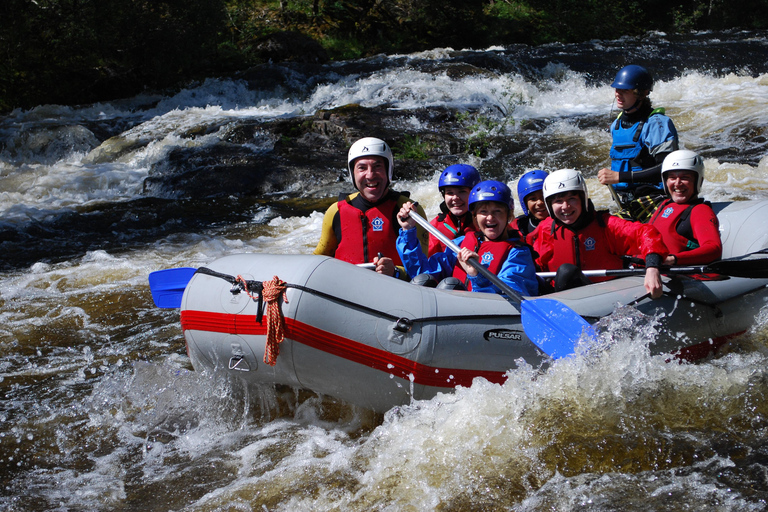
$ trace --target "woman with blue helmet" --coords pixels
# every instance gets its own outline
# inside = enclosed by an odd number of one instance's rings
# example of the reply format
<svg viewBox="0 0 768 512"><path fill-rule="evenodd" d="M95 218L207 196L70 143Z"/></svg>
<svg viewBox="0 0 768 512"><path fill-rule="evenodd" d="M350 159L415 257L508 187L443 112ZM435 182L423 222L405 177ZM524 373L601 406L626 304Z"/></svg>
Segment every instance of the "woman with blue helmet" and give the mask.
<svg viewBox="0 0 768 512"><path fill-rule="evenodd" d="M443 197L443 201L440 205L441 212L429 222L450 239L454 239L474 230L472 219L468 206L468 198L471 188L481 181L479 173L475 167L465 164L456 164L448 167L441 173L438 184L439 191ZM446 246L435 237L430 234L428 252L429 256L445 250Z"/></svg>
<svg viewBox="0 0 768 512"><path fill-rule="evenodd" d="M549 174L545 171L537 169L526 173L519 179L517 187L518 197L523 214L512 221L511 227L519 232L521 236L528 244L533 245L535 238L534 232L541 221L549 217L543 195L542 189L544 181Z"/></svg>
<svg viewBox="0 0 768 512"><path fill-rule="evenodd" d="M603 168L598 171L598 180L611 188L614 198L621 209L616 215L625 219L646 222L655 209L665 198L661 176L661 167L665 157L678 149L678 137L674 124L662 108L653 109L649 95L654 82L650 74L643 66L629 65L620 70L611 85L615 90L615 100L621 112L611 126L612 144L610 152L611 168Z"/></svg>
<svg viewBox="0 0 768 512"><path fill-rule="evenodd" d="M506 184L491 179L477 184L470 192L468 202L476 231L471 231L454 241L462 249L458 256L448 249L428 257L422 252L416 237L416 222L408 216L413 207L413 203L406 203L397 215L401 228L397 243L398 252L405 268L411 277L426 273L438 281L450 278L463 284L465 288L475 292L502 293L494 285L467 263L469 258L476 258L487 268L519 293L530 296L538 294L538 283L531 248L521 242L517 232L508 227L514 208L511 190Z"/></svg>

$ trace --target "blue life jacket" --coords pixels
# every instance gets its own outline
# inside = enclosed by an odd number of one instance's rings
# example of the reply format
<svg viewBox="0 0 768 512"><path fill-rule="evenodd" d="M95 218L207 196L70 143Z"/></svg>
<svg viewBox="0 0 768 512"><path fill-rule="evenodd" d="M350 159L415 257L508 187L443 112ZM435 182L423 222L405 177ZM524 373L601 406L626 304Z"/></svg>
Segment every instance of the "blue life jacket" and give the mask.
<svg viewBox="0 0 768 512"><path fill-rule="evenodd" d="M636 158L640 155L644 145L653 147L657 141L647 141L642 131L648 120L642 120L627 128L622 127L621 120L622 111L612 125L611 131L613 140L610 152L611 162L611 169L616 172L629 172L643 170ZM628 182L622 182L612 185L615 190L620 191L630 190L638 186ZM663 192L663 185L661 181L657 184L642 183L645 186L651 186ZM649 117L658 114L664 114L664 109L660 108L652 111Z"/></svg>

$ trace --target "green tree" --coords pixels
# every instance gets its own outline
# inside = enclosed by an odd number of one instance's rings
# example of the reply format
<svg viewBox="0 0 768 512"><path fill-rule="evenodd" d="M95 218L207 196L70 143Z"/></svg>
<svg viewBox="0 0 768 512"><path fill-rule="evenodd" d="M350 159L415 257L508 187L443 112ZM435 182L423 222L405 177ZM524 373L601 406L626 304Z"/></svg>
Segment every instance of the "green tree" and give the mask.
<svg viewBox="0 0 768 512"><path fill-rule="evenodd" d="M0 108L17 106L31 107L44 98L49 102L73 103L115 98L135 93L143 87L165 87L215 68L218 44L225 26L223 3L207 0L167 0L160 2L129 0L3 0L0 16L0 52L3 62L0 72L0 90L5 98Z"/></svg>

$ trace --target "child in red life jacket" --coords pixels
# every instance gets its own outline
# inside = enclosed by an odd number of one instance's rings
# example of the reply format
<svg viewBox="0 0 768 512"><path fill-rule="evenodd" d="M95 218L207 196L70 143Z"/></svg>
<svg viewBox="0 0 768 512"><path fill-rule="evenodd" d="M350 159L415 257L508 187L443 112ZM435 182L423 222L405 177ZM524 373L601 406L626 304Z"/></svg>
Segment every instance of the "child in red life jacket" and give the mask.
<svg viewBox="0 0 768 512"><path fill-rule="evenodd" d="M623 256L637 254L644 258L646 266L645 287L652 298L659 298L663 292L659 268L668 253L657 230L651 225L624 220L603 211L597 212L589 198L586 183L580 172L570 169L563 169L552 173L545 180L543 190L545 201L551 218L544 221L539 227L539 234L534 247L539 256L537 261L542 271L558 271L554 284L556 291L591 283L581 270L623 269ZM599 277L595 281L608 279Z"/></svg>
<svg viewBox="0 0 768 512"><path fill-rule="evenodd" d="M520 234L524 241L530 245L534 244L536 236L535 230L542 221L550 216L546 207L542 190L544 181L548 175L547 171L539 170L534 170L526 173L518 180L517 191L523 214L512 221L510 227L517 230Z"/></svg>
<svg viewBox="0 0 768 512"><path fill-rule="evenodd" d="M683 265L708 264L722 257L722 242L720 238L718 218L708 203L698 197L704 178L704 170L703 159L693 151L685 150L671 152L664 160L662 166L662 178L665 192L669 196L656 210L649 221L660 233L670 253L664 260L664 265Z"/></svg>
<svg viewBox="0 0 768 512"><path fill-rule="evenodd" d="M531 249L521 242L515 231L510 230L508 226L514 207L510 189L502 182L490 180L481 182L471 190L468 201L476 229L454 241L462 249L458 257L449 248L428 258L421 249L415 234L415 221L408 216L414 204L406 203L397 215L401 228L397 241L398 252L405 268L411 276L426 274L433 276L436 280L451 277L460 281L473 292L502 293L466 261L470 258L478 258L479 262L521 294L531 296L538 294L538 284Z"/></svg>
<svg viewBox="0 0 768 512"><path fill-rule="evenodd" d="M454 239L475 230L471 214L469 210L468 199L471 189L481 181L479 172L472 166L464 164L458 164L447 167L441 174L438 184L439 190L444 199L440 206L441 212L429 222L450 239ZM429 241L428 257L445 250L446 246L434 236L430 234Z"/></svg>

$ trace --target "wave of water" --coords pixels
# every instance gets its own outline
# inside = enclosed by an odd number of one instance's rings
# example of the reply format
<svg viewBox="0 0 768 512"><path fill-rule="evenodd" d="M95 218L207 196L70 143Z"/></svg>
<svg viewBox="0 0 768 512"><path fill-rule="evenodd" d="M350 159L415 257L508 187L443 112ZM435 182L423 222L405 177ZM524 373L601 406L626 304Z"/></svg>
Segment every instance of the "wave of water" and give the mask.
<svg viewBox="0 0 768 512"><path fill-rule="evenodd" d="M606 116L606 124L611 112L612 91L607 85L589 86L585 74L559 70L551 79L533 82L518 75L476 76L456 81L445 73L437 75L413 69L394 69L358 79L345 79L316 87L303 102L281 101L262 103L238 81L209 80L200 86L159 102L154 108L141 113L142 121L102 144L82 124L99 121L103 117L137 119L137 112L104 108L40 107L45 113L34 110L7 116L0 125L0 130L10 141L0 155L0 221L13 222L93 202L127 201L141 196L151 166L166 159L172 150L179 147L202 147L219 142L226 134L225 127L203 136L188 137L190 133L208 125L226 127L227 120L259 119L312 114L318 110L356 103L366 106L387 105L395 109L427 108L434 106L464 109L483 107L494 109L515 120L544 119L561 120L552 127L554 135L565 137L577 135L587 140L586 152L600 152L610 140L602 128L579 128L574 116ZM733 147L736 136L753 130L760 152L766 128L762 115L768 105L768 75L718 77L691 71L678 78L656 84L652 96L656 105L665 106L680 130L682 146L699 150L742 151L742 156L750 165L761 166L761 155L745 157L750 147ZM98 157L107 148L118 157L103 160ZM114 144L124 149L115 151Z"/></svg>
<svg viewBox="0 0 768 512"><path fill-rule="evenodd" d="M248 396L213 376L190 372L172 358L153 364L135 362L131 371L111 370L84 399L46 419L43 412L57 409L53 403L38 404L12 434L25 450L16 460L23 465L33 462L33 445L56 456L37 471L26 472L13 483L26 490L17 493L17 504L31 504L32 493L42 509L110 509L121 506L157 510L496 510L589 509L675 510L682 505L697 510L762 510L765 504L748 487L763 484L759 469L766 423L766 351L764 345L751 345L748 337L741 341L746 348L701 365L669 363L664 356L650 357L648 346L653 327L638 329L636 321L626 320L637 329L632 337L623 332L609 347L557 362L545 373L524 367L512 372L504 386L478 379L471 387L390 411L384 418L322 398L302 396L290 390L264 390ZM751 335L766 328L762 322Z"/></svg>

